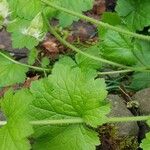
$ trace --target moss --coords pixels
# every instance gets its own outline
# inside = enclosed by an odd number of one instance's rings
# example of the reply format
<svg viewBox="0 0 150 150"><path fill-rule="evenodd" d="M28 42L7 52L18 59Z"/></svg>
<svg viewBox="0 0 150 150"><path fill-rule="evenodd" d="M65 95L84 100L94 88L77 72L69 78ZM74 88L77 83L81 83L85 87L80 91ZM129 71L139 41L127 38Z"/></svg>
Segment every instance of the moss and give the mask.
<svg viewBox="0 0 150 150"><path fill-rule="evenodd" d="M101 146L98 147L97 150L134 150L138 149L138 142L137 137L130 137L132 136L124 137L119 137L118 135L118 131L116 126L112 125L105 125L99 128L99 133L101 142Z"/></svg>

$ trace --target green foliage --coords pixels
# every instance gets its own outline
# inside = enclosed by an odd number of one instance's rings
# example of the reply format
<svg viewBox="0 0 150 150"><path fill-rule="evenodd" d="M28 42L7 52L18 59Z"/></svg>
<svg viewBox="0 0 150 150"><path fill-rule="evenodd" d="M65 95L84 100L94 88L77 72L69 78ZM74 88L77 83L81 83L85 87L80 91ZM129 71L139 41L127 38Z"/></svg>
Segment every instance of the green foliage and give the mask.
<svg viewBox="0 0 150 150"><path fill-rule="evenodd" d="M32 49L39 44L39 40L40 42L44 37L46 33L45 32L46 30L44 26L43 19L41 13L38 13L32 21L31 21L23 19L17 18L8 25L8 29L7 30L12 33L12 37L13 47L16 48L23 48L25 47L29 49L29 50Z"/></svg>
<svg viewBox="0 0 150 150"><path fill-rule="evenodd" d="M143 28L150 25L150 17L149 13L150 7L150 1L148 0L118 0L117 2L116 11L118 12L119 16L121 16L128 27L129 27L133 30L135 31L136 30L143 30Z"/></svg>
<svg viewBox="0 0 150 150"><path fill-rule="evenodd" d="M35 97L35 99L31 106L31 116L33 120L54 119L69 119L82 118L86 124L95 127L102 124L106 122L106 114L108 114L110 109L108 104L104 101L107 95L106 86L103 79L98 79L94 80L94 78L87 79L80 69L76 67L76 68L73 67L72 63L68 65L64 65L61 61L55 65L53 69L51 74L48 78L40 80L41 81L36 81L32 84L31 91ZM35 136L38 136L38 139L35 145L36 149L47 149L50 147L55 150L60 149L67 149L69 150L73 148L77 150L78 149L84 150L85 149L90 149L88 150L94 149L94 145L99 144L98 139L95 132L88 129L83 125L77 125L66 125L58 127L59 126L43 126L45 127L37 126L35 128ZM77 135L75 133L78 131ZM73 136L71 139L71 134ZM46 138L41 138L44 136ZM93 137L91 141L89 140Z"/></svg>
<svg viewBox="0 0 150 150"><path fill-rule="evenodd" d="M132 38L127 37L116 32L111 30L109 30L103 35L102 40L104 40L100 43L100 47L101 55L105 58L113 61L116 62L127 65L132 65L136 63L136 60L134 56L132 51L134 51L134 46L132 40Z"/></svg>
<svg viewBox="0 0 150 150"><path fill-rule="evenodd" d="M42 58L42 63L41 61L42 67L47 67L48 66L50 62L48 58L47 57L43 57L45 58Z"/></svg>
<svg viewBox="0 0 150 150"><path fill-rule="evenodd" d="M81 68L82 72L91 75L89 74L93 75L92 74L96 76L97 72L96 70L101 68L102 67L102 63L87 57L81 54L77 53L75 57L76 62L78 67ZM98 47L99 46L96 45L92 46L84 50L86 51L83 51L94 56L99 56L100 58L99 49L98 51Z"/></svg>
<svg viewBox="0 0 150 150"><path fill-rule="evenodd" d="M108 118L107 115L110 111L110 104L105 100L107 96L107 92L105 80L98 77L97 71L104 66L101 62L97 62L96 58L101 60L101 58L110 60L111 61L103 60L109 64L114 64L112 61L125 65L135 67L145 67L149 70L150 62L150 43L134 39L136 38L150 40L148 36L141 35L134 33L138 30L147 35L147 31L142 32L143 28L150 25L150 18L149 16L150 0L118 0L116 9L117 13L104 13L102 19L103 23L93 19L80 15L84 12L92 8L94 0L25 0L0 0L0 29L5 26L8 32L11 33L11 40L14 48L27 48L29 51L28 64L34 64L38 54L36 47L40 48L39 43L43 41L49 29L48 23L54 18L58 19L59 23L56 28L60 26L67 27L75 21L79 21L79 16L83 19L88 20L93 23L101 25L99 29L99 35L100 41L95 45L81 51L68 43L67 46L74 50L79 52L72 58L64 56L55 62L51 73L48 77L37 80L32 83L30 90L26 89L15 91L10 90L6 92L0 103L1 109L6 118L4 122L0 121L0 125L4 125L0 130L0 150L27 150L31 149L40 150L65 150L94 150L96 146L100 144L98 133L94 129L100 125L114 121L117 122L123 118ZM11 86L16 83L20 83L24 81L29 68L28 67L44 71L50 69L43 69L48 66L50 61L47 57L41 58L41 64L42 68L19 63L6 54L0 52L0 88L7 86ZM134 72L131 87L137 90L150 86L150 73L148 72ZM145 150L150 149L150 134L148 133L140 146ZM74 15L65 12L58 7L63 7L67 10L73 11ZM54 30L53 34L63 43L67 43L64 39L56 35ZM84 52L95 57L94 60L81 54ZM35 141L31 145L29 140L30 136ZM128 120L133 121L138 119L133 117ZM142 120L144 116L138 117ZM57 5L52 7L48 5ZM35 127L32 129L32 124ZM81 122L76 122L78 120Z"/></svg>
<svg viewBox="0 0 150 150"><path fill-rule="evenodd" d="M36 48L34 48L30 50L28 56L28 64L32 64L30 65L34 64L36 59L38 55L38 52Z"/></svg>
<svg viewBox="0 0 150 150"><path fill-rule="evenodd" d="M136 41L136 47L134 51L133 51L135 58L136 56L137 62L136 66L141 66L145 67L150 68L150 50L149 52L150 48L150 44L149 42L141 41L137 40L139 41ZM150 72L135 72L133 76L133 81L132 79L131 87L136 90L138 90L150 87Z"/></svg>
<svg viewBox="0 0 150 150"><path fill-rule="evenodd" d="M137 90L138 90L150 87L150 73L146 72L147 73L142 73L138 72L140 73L134 73L131 85L130 86L132 89Z"/></svg>
<svg viewBox="0 0 150 150"><path fill-rule="evenodd" d="M8 0L8 1L9 7L11 13L10 14L11 21L8 27L8 31L12 33L12 37L13 47L16 48L23 48L25 47L29 49L32 49L39 44L39 43L44 37L47 31L47 30L44 19L50 19L46 17L49 17L58 18L62 27L65 27L71 25L73 21L77 21L79 18L72 16L60 11L54 9L50 7L48 7L41 2L41 0L29 0L25 1L21 0ZM53 4L57 4L71 10L73 10L79 13L81 13L88 10L92 8L93 4L93 0L80 0L76 1L64 0L48 0ZM4 6L4 4L3 3L3 7L8 7L8 6ZM1 11L0 9L0 13L1 15ZM0 27L2 24L1 22Z"/></svg>
<svg viewBox="0 0 150 150"><path fill-rule="evenodd" d="M9 14L9 6L6 0L0 0L0 30L5 23Z"/></svg>
<svg viewBox="0 0 150 150"><path fill-rule="evenodd" d="M29 142L27 138L33 133L32 127L29 123L28 118L28 107L32 100L32 95L27 91L29 90L20 90L20 91L13 94L13 90L9 90L5 95L3 99L2 98L1 107L2 111L4 112L7 119L7 124L0 128L0 149L3 150L19 150L17 149L24 150L29 150L31 147Z"/></svg>
<svg viewBox="0 0 150 150"><path fill-rule="evenodd" d="M93 150L95 149L95 145L99 145L100 144L99 139L96 133L96 132L93 131L87 128L86 126L77 124L78 125L71 125L67 127L62 127L61 129L54 127L52 129L52 126L50 131L51 133L50 135L46 135L46 139L42 138L40 138L38 139L36 144L33 147L33 149L38 150L50 150L48 149L59 150L57 149L63 150L65 149L70 150L74 149L75 150ZM54 130L55 130L55 132L51 132Z"/></svg>
<svg viewBox="0 0 150 150"><path fill-rule="evenodd" d="M150 146L150 133L147 133L146 136L146 138L142 140L142 142L140 146L142 148L144 149L142 150L149 150Z"/></svg>
<svg viewBox="0 0 150 150"><path fill-rule="evenodd" d="M0 55L0 66L1 64L0 69L0 87L3 87L12 85L16 83L19 83L24 82L24 81L26 77L26 73L28 70L28 68L23 66L21 66L18 64L16 64Z"/></svg>
<svg viewBox="0 0 150 150"><path fill-rule="evenodd" d="M63 7L68 8L66 9L72 10L76 12L81 13L84 11L86 11L92 8L93 4L94 1L92 0L75 0L77 1L71 0L58 0L60 1L60 5ZM63 12L59 12L58 17L57 17L60 21L60 25L63 27L65 27L72 24L73 21L75 21L79 20L79 18L71 15L69 15Z"/></svg>
<svg viewBox="0 0 150 150"><path fill-rule="evenodd" d="M24 33L25 29L27 29L27 28L30 24L31 23L27 20L23 20L23 19L16 18L16 20L15 20L11 23L8 25L8 29L7 29L10 33L11 31L11 36L13 44L13 48L23 48L25 47L29 49L33 49L34 47L38 45L39 42L33 37L29 35L25 34Z"/></svg>
<svg viewBox="0 0 150 150"><path fill-rule="evenodd" d="M102 21L109 24L114 26L121 25L122 21L121 23L121 18L119 17L117 13L111 12L104 12L101 18L101 22ZM102 37L103 37L106 32L107 32L107 29L102 27L99 27L99 36Z"/></svg>
<svg viewBox="0 0 150 150"><path fill-rule="evenodd" d="M99 36L102 40L99 44L99 49L101 53L101 56L109 60L120 63L121 64L129 65L133 65L136 63L136 59L134 56L133 52L135 48L133 43L132 38L125 36L112 30L109 30L101 27L100 29L99 27ZM109 13L107 12L103 14L102 19L103 22L108 23L114 26L119 26L117 27L123 28L127 30L128 29L124 26L122 24L120 17L115 13Z"/></svg>

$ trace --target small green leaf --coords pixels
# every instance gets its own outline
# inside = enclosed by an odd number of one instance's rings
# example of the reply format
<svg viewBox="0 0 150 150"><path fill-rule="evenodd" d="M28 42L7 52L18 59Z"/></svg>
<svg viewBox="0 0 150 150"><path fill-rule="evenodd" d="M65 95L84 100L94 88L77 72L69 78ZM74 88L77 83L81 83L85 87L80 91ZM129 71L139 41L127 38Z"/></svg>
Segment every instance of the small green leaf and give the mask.
<svg viewBox="0 0 150 150"><path fill-rule="evenodd" d="M30 150L31 147L28 139L27 139L33 132L32 127L29 123L28 118L28 111L27 111L32 100L32 97L30 93L26 90L22 90L13 94L13 92L9 90L6 94L5 92L4 99L3 97L2 102L1 107L7 119L7 124L0 128L0 149L3 150Z"/></svg>
<svg viewBox="0 0 150 150"><path fill-rule="evenodd" d="M12 33L11 36L12 40L13 48L20 48L20 49L25 47L29 49L32 49L39 44L39 40L28 34L25 34L26 29L29 27L31 22L30 21L17 18L16 17L16 21L15 19L12 23L11 22L8 26L7 30Z"/></svg>
<svg viewBox="0 0 150 150"><path fill-rule="evenodd" d="M43 58L42 59L42 63L41 61L42 67L47 67L48 66L50 62L49 58L45 57Z"/></svg>
<svg viewBox="0 0 150 150"><path fill-rule="evenodd" d="M33 19L28 27L24 28L21 33L25 35L33 37L38 40L41 41L42 41L46 34L44 30L44 25L43 18L41 12L39 12Z"/></svg>
<svg viewBox="0 0 150 150"><path fill-rule="evenodd" d="M38 52L36 48L34 48L30 50L28 56L28 64L32 65L33 64L34 64L36 59L38 55Z"/></svg>
<svg viewBox="0 0 150 150"><path fill-rule="evenodd" d="M71 57L62 55L59 59L59 64L67 65L73 68L76 67L77 67L77 65L73 59Z"/></svg>
<svg viewBox="0 0 150 150"><path fill-rule="evenodd" d="M0 70L0 87L10 86L11 85L16 83L20 83L24 82L24 81L26 77L26 73L28 70L28 68L14 63L0 55L0 61L1 65Z"/></svg>

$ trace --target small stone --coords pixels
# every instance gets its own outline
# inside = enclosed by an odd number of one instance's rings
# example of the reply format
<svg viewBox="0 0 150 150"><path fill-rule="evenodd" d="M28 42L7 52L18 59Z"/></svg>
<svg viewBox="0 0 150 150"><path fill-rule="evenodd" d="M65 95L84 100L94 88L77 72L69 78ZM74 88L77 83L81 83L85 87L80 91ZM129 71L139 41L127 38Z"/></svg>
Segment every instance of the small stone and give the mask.
<svg viewBox="0 0 150 150"><path fill-rule="evenodd" d="M112 117L131 117L134 115L130 112L131 111L127 109L126 104L125 104L123 99L117 95L109 95L108 98L111 104L112 104L112 108L110 114L107 116ZM118 129L118 136L122 137L125 136L138 136L139 128L137 122L120 122L118 123L114 123L114 125L116 125Z"/></svg>
<svg viewBox="0 0 150 150"><path fill-rule="evenodd" d="M150 115L150 88L146 88L148 89L144 89L140 91L139 91L134 95L132 99L138 102L139 104L139 110L141 115Z"/></svg>

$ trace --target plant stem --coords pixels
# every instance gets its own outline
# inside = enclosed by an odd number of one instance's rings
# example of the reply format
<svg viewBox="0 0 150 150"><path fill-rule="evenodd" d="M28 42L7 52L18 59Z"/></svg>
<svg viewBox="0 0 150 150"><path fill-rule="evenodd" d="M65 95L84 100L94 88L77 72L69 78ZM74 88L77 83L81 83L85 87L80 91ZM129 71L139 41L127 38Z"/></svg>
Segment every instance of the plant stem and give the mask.
<svg viewBox="0 0 150 150"><path fill-rule="evenodd" d="M112 123L119 122L123 122L136 121L142 121L149 120L150 118L150 116L136 116L132 117L116 117L108 118L107 123Z"/></svg>
<svg viewBox="0 0 150 150"><path fill-rule="evenodd" d="M33 125L55 125L70 124L75 124L84 123L83 119L79 118L75 118L73 119L66 119L52 120L45 120L31 121L30 123Z"/></svg>
<svg viewBox="0 0 150 150"><path fill-rule="evenodd" d="M72 119L66 119L52 120L42 120L30 121L30 124L33 125L56 125L71 124L77 124L84 123L83 119L79 118L74 118ZM6 125L7 123L7 121L0 121L0 126Z"/></svg>
<svg viewBox="0 0 150 150"><path fill-rule="evenodd" d="M103 72L99 72L98 75L106 75L117 74L124 73L133 72L133 70L120 70L118 71Z"/></svg>
<svg viewBox="0 0 150 150"><path fill-rule="evenodd" d="M47 24L49 28L50 33L52 34L63 44L74 51L75 51L85 56L94 60L99 61L103 63L105 63L116 66L123 68L124 68L134 71L146 72L150 72L150 70L146 70L148 69L145 67L131 67L119 64L105 59L98 57L92 55L84 52L79 49L73 45L68 42L59 35L49 23L47 23Z"/></svg>
<svg viewBox="0 0 150 150"><path fill-rule="evenodd" d="M105 63L116 66L120 67L124 67L126 66L117 63L106 60L105 59L94 56L91 55L82 51L65 40L55 31L51 25L49 25L49 29L50 33L51 33L63 44L74 51L79 53L85 56L95 60L100 61L104 63Z"/></svg>
<svg viewBox="0 0 150 150"><path fill-rule="evenodd" d="M143 35L131 32L117 27L111 25L107 23L102 22L92 18L86 16L79 13L75 12L71 10L66 9L66 8L55 5L49 1L47 0L41 0L42 2L50 6L51 7L64 12L74 16L76 16L80 18L90 22L99 26L101 26L105 28L113 30L119 33L121 33L125 35L127 35L131 37L133 37L144 40L150 41L150 36Z"/></svg>
<svg viewBox="0 0 150 150"><path fill-rule="evenodd" d="M56 125L71 124L80 124L85 123L83 119L81 118L73 118L71 119L67 119L51 120L42 120L30 121L30 124L33 125ZM150 119L150 116L136 116L132 117L116 117L108 118L106 122L109 123L125 122L134 121L145 121ZM0 126L6 125L7 123L7 121L0 121Z"/></svg>
<svg viewBox="0 0 150 150"><path fill-rule="evenodd" d="M49 69L43 68L29 65L22 63L19 62L11 58L5 54L1 52L0 51L0 55L7 59L8 60L16 64L29 68L34 69L40 71L44 71L48 72L51 70Z"/></svg>

